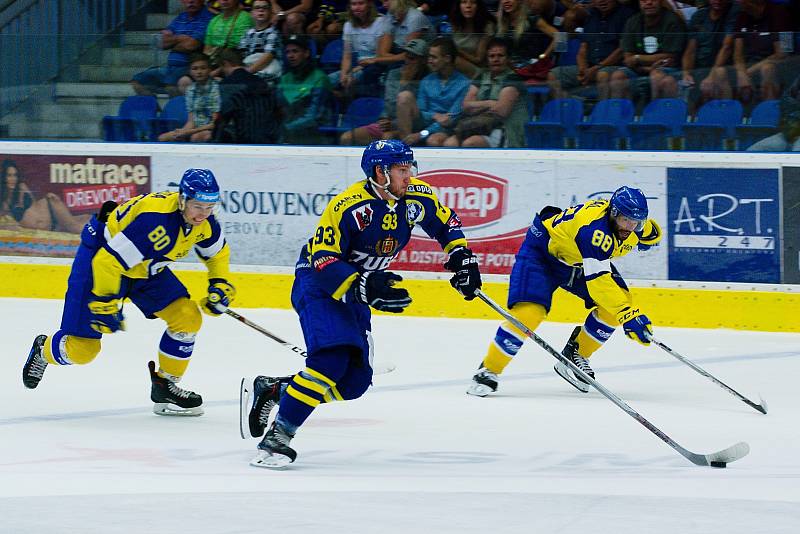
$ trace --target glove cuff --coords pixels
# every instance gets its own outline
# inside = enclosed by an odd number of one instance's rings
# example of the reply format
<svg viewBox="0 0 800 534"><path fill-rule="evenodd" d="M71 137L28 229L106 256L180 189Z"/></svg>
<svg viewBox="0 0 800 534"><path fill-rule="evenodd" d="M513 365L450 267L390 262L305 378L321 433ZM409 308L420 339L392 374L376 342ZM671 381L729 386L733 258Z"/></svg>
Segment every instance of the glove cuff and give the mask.
<svg viewBox="0 0 800 534"><path fill-rule="evenodd" d="M638 307L626 307L616 314L616 318L617 322L622 325L642 315L642 313Z"/></svg>

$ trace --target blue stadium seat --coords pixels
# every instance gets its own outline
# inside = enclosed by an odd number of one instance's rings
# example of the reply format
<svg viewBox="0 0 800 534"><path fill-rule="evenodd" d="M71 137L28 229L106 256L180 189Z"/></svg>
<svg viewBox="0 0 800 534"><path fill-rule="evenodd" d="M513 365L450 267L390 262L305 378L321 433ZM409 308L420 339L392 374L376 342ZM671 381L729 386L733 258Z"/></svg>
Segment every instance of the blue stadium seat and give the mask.
<svg viewBox="0 0 800 534"><path fill-rule="evenodd" d="M343 53L343 40L340 38L329 42L324 48L319 61L320 68L321 68L327 73L331 73L340 69L341 61Z"/></svg>
<svg viewBox="0 0 800 534"><path fill-rule="evenodd" d="M684 100L672 98L652 100L645 108L639 122L628 123L629 143L630 148L636 150L660 150L669 149L669 138L680 137L682 129L687 117L687 105Z"/></svg>
<svg viewBox="0 0 800 534"><path fill-rule="evenodd" d="M736 127L736 136L738 140L738 150L745 150L758 141L777 133L780 120L779 100L769 100L759 103L753 110L748 123Z"/></svg>
<svg viewBox="0 0 800 534"><path fill-rule="evenodd" d="M630 99L608 99L599 101L595 106L590 115L587 122L578 125L578 147L582 149L611 150L620 148L621 140L627 136L627 124L632 121L634 114L634 105Z"/></svg>
<svg viewBox="0 0 800 534"><path fill-rule="evenodd" d="M174 130L184 125L188 119L188 113L186 109L186 102L184 96L177 96L170 99L166 104L159 117L148 119L149 131L149 137L151 141L157 141L159 136L163 133Z"/></svg>
<svg viewBox="0 0 800 534"><path fill-rule="evenodd" d="M708 102L699 109L696 121L692 123L688 123L683 126L686 150L724 150L725 139L735 137L735 127L741 123L743 112L742 104L738 100L724 99L716 99Z"/></svg>
<svg viewBox="0 0 800 534"><path fill-rule="evenodd" d="M318 130L323 133L333 134L340 133L362 126L376 122L383 110L383 99L375 97L361 97L353 100L349 105L339 125L321 126Z"/></svg>
<svg viewBox="0 0 800 534"><path fill-rule="evenodd" d="M546 103L539 120L527 123L525 127L527 144L528 148L545 148L558 149L565 148L567 138L576 138L576 125L581 122L583 115L583 104L581 100L573 98L566 98L552 100Z"/></svg>
<svg viewBox="0 0 800 534"><path fill-rule="evenodd" d="M156 117L158 106L156 98L152 96L137 96L127 97L120 105L117 116L105 116L102 121L105 141L114 142L124 142L141 141L147 139L148 126L147 121Z"/></svg>

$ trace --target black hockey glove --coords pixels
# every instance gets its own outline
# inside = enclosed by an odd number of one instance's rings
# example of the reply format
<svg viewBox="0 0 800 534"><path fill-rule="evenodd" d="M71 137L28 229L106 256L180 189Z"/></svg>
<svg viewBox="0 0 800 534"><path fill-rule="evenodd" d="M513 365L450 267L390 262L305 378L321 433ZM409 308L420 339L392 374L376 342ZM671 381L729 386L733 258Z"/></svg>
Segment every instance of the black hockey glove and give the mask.
<svg viewBox="0 0 800 534"><path fill-rule="evenodd" d="M402 281L402 277L392 272L378 271L369 271L362 274L354 281L351 289L355 300L368 305L377 310L393 313L402 313L407 306L412 302L407 289L393 287L396 282Z"/></svg>
<svg viewBox="0 0 800 534"><path fill-rule="evenodd" d="M476 296L475 292L482 287L482 283L477 258L470 249L463 247L458 247L451 252L448 261L444 264L444 268L454 273L450 280L451 285L468 300L473 300Z"/></svg>

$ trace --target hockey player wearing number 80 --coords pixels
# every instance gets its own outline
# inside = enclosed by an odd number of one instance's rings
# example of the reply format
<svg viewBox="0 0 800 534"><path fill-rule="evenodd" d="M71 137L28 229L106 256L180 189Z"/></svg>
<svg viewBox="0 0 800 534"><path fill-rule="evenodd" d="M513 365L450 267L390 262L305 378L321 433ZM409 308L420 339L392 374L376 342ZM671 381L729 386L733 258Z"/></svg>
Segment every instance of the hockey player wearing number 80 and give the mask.
<svg viewBox="0 0 800 534"><path fill-rule="evenodd" d="M627 255L634 247L645 250L659 243L662 233L656 221L649 217L646 197L641 190L622 186L607 200L593 200L563 210L549 206L536 215L517 254L510 278L508 304L511 314L529 328L534 331L549 312L553 294L559 286L582 299L590 311L583 325L575 328L562 353L589 377L595 378L587 359L609 339L618 325L622 325L626 336L647 346L652 329L650 320L634 303L626 284L611 262L612 258ZM485 396L497 390L499 376L521 348L526 335L507 320L501 324L466 393L477 396ZM555 367L556 372L576 388L588 392L588 383L559 361Z"/></svg>
<svg viewBox="0 0 800 534"><path fill-rule="evenodd" d="M414 177L415 164L412 150L406 144L396 140L373 141L364 151L361 164L367 179L354 184L331 200L321 217L315 232L303 248L296 266L291 298L303 331L308 355L305 368L289 379L259 378L241 381L241 434L260 438L266 427L270 412L277 403L278 414L258 447L259 453L250 464L260 467L282 467L294 461L297 454L289 445L296 432L320 403L355 399L364 394L372 382L371 309L401 314L412 301L406 289L396 286L403 278L386 270L391 261L409 241L413 227L418 225L450 255L445 267L454 273L450 284L468 300L482 284L477 262L469 250L457 214L439 202L430 186Z"/></svg>
<svg viewBox="0 0 800 534"><path fill-rule="evenodd" d="M214 212L220 198L220 190L213 173L205 169L189 169L184 173L177 192L153 193L132 198L120 206L110 202L84 228L70 274L60 329L52 336L40 335L36 337L23 369L23 384L30 389L37 387L48 365L89 364L100 352L102 335L125 329L122 308L123 301L128 298L150 319L161 318L167 325L158 348L159 371L150 361L151 393L155 413L161 415L199 415L203 413L201 396L175 385L186 371L202 321L199 306L190 300L188 291L167 266L184 257L194 248L207 267L209 279L208 296L201 301L200 308L210 315L223 314L236 293L229 281L229 250Z"/></svg>

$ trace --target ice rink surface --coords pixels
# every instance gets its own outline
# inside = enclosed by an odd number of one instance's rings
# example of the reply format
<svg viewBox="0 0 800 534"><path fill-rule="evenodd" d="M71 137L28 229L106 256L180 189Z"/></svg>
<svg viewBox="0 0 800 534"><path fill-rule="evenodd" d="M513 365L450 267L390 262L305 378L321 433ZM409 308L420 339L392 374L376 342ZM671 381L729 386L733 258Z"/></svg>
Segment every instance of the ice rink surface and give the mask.
<svg viewBox="0 0 800 534"><path fill-rule="evenodd" d="M396 371L375 377L373 388L358 401L320 406L293 441L299 459L283 472L249 467L257 442L238 437L238 386L242 375L291 374L302 367L302 359L230 317L206 318L191 365L181 385L203 394L206 414L198 418L159 417L152 413L146 362L153 358L164 323L146 320L130 305L127 310L128 332L106 337L99 359L86 367L49 367L38 390L25 390L20 372L34 335L53 332L61 318L59 301L0 299L5 349L0 364L0 533L121 533L126 532L233 533L273 532L378 533L800 533L800 426L797 385L800 374L800 335L713 330L657 329L660 339L755 402L760 394L769 402L770 414L762 415L661 350L639 346L618 333L591 359L599 381L684 447L699 454L716 451L743 440L751 445L750 455L724 469L694 466L599 393L580 394L551 371L554 359L530 341L502 377L499 393L485 400L466 396L464 391L495 330L497 321L375 317L376 363L395 362ZM239 310L248 318L300 345L303 337L292 311ZM560 351L573 325L546 323L538 331Z"/></svg>

